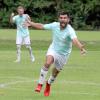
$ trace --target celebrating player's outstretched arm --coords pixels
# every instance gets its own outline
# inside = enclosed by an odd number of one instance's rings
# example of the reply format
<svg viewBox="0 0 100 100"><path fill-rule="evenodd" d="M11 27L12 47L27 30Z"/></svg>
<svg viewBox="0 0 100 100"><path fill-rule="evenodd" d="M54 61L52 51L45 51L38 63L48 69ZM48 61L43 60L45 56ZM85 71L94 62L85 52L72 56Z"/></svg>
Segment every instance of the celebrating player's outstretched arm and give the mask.
<svg viewBox="0 0 100 100"><path fill-rule="evenodd" d="M25 24L27 26L31 26L37 29L44 29L43 26L43 24L39 23L32 22L29 20L27 20Z"/></svg>
<svg viewBox="0 0 100 100"><path fill-rule="evenodd" d="M81 53L81 54L85 54L86 52L85 48L84 50L84 44L83 46L77 38L73 38L75 39L72 39L73 44L80 49ZM28 19L26 24L33 27L37 29L44 29L43 24L39 23L32 22L29 20Z"/></svg>
<svg viewBox="0 0 100 100"><path fill-rule="evenodd" d="M74 45L80 49L82 55L83 53L83 56L86 52L85 48L84 50L84 44L83 46L77 38L74 38L72 41Z"/></svg>

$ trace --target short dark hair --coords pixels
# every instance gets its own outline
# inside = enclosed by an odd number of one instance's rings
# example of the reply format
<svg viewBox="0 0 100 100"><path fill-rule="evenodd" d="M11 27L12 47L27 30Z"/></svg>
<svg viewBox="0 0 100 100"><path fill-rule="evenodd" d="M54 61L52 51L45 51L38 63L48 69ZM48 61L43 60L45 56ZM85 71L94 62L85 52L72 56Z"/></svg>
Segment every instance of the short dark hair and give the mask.
<svg viewBox="0 0 100 100"><path fill-rule="evenodd" d="M17 9L24 9L24 10L26 9L22 6L18 6Z"/></svg>
<svg viewBox="0 0 100 100"><path fill-rule="evenodd" d="M69 13L65 11L60 11L58 14L58 16L63 15L68 15L66 16L70 17Z"/></svg>

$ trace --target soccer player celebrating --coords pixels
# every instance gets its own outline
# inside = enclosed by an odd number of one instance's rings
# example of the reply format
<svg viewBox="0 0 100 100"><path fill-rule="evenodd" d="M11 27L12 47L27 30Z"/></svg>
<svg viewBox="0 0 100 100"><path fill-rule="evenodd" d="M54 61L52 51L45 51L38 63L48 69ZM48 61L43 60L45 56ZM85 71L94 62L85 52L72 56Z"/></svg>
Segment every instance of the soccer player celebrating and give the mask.
<svg viewBox="0 0 100 100"><path fill-rule="evenodd" d="M53 67L52 73L50 77L46 82L46 86L44 92L44 96L49 96L50 92L50 87L51 85L55 80L58 74L62 69L63 67L66 63L67 62L72 49L72 43L77 47L80 49L81 54L85 54L86 53L86 49L85 51L84 47L79 41L76 35L75 31L71 26L69 23L70 17L69 19L69 14L66 12L61 12L58 17L59 17L59 22L55 22L48 24L44 24L32 22L28 20L27 19L27 23L26 26L30 25L37 29L41 29L50 30L52 31L53 39L52 37L52 42L47 52L46 58L46 62L45 62L43 67L41 69L39 80L38 84L35 90L36 92L40 92L45 81L46 76L51 65L54 64L54 69Z"/></svg>
<svg viewBox="0 0 100 100"><path fill-rule="evenodd" d="M26 19L29 19L30 21L30 16L29 18L28 14L24 14L24 7L20 6L17 8L18 15L14 16L14 13L11 14L10 21L11 23L15 23L17 26L17 33L16 38L17 52L17 58L16 62L20 62L21 60L20 54L21 52L21 45L24 44L27 46L25 47L29 49L30 56L31 58L31 60L33 63L35 59L33 54L32 53L32 49L30 45L30 39L28 27L24 26L24 21L25 23Z"/></svg>

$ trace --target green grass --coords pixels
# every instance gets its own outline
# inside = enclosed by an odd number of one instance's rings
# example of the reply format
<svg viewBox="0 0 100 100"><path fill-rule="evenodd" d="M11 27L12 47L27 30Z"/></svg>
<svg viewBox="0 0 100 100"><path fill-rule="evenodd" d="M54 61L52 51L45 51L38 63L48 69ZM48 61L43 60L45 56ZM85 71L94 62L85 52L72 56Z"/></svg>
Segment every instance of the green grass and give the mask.
<svg viewBox="0 0 100 100"><path fill-rule="evenodd" d="M28 51L24 48L23 50L22 48L22 62L18 64L13 62L16 58L15 34L16 30L0 30L0 100L62 100L60 99L67 100L100 100L100 36L100 32L92 31L78 31L77 34L80 40L84 42L85 43L88 50L88 52L86 56L81 56L79 51L75 48L74 48L67 64L59 75L57 79L53 85L52 84L52 89L51 94L48 98L43 96L43 91L39 94L35 93L34 90L36 86L39 75L40 69L43 64L45 60L45 57L46 51L51 40L51 35L49 31L43 31L31 30L32 49L33 47L34 49L34 54L37 60L33 63L30 62ZM48 78L51 72L51 68L49 72L47 78Z"/></svg>
<svg viewBox="0 0 100 100"><path fill-rule="evenodd" d="M42 47L42 50L46 50L51 42L52 40L52 35L50 31L42 31L34 30L30 30L30 32L32 44L33 49L38 50L39 48L39 51ZM96 50L100 51L100 48L97 47L100 47L100 31L78 31L76 32L79 39L80 40L86 45L87 50ZM9 29L0 29L0 46L1 50L6 50L8 48L11 50L15 50L16 48L15 44L16 30L12 29L13 30ZM77 50L75 47L74 48Z"/></svg>

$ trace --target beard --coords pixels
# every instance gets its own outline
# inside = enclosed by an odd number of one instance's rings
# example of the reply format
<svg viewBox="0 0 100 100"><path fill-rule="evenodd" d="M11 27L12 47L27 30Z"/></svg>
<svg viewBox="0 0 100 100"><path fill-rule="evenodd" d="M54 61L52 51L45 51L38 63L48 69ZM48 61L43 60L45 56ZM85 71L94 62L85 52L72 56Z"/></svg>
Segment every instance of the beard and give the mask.
<svg viewBox="0 0 100 100"><path fill-rule="evenodd" d="M68 24L66 21L66 23L64 22L60 22L60 25L61 29L65 29Z"/></svg>

